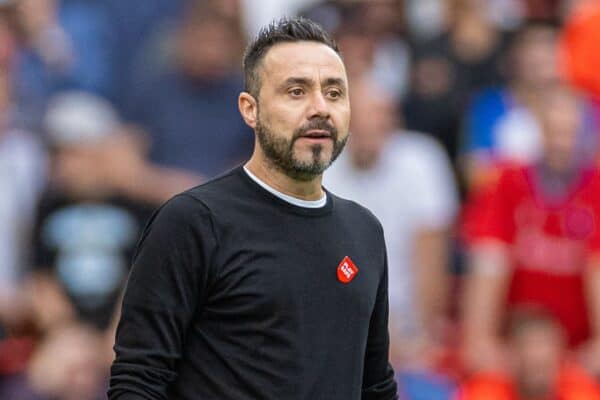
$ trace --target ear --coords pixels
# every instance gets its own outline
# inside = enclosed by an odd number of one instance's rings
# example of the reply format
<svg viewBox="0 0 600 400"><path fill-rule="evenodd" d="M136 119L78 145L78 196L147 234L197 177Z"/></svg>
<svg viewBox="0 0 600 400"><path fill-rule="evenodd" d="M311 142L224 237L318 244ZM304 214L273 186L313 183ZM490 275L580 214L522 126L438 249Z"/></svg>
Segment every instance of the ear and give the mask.
<svg viewBox="0 0 600 400"><path fill-rule="evenodd" d="M247 125L254 129L256 127L258 115L257 102L253 96L247 92L241 92L238 98L238 104L239 110L244 120Z"/></svg>

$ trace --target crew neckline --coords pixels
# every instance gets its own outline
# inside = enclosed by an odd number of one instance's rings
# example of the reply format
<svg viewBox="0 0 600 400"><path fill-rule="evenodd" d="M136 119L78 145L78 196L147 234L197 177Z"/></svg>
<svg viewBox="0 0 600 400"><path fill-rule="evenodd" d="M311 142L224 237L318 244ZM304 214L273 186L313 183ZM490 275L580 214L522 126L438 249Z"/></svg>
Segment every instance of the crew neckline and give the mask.
<svg viewBox="0 0 600 400"><path fill-rule="evenodd" d="M273 195L282 200L294 206L306 209L321 209L327 205L327 194L324 190L322 198L315 200L305 200L294 197L286 194L274 188L259 178L255 175L245 166L242 166L243 170L248 177L257 184L264 189Z"/></svg>

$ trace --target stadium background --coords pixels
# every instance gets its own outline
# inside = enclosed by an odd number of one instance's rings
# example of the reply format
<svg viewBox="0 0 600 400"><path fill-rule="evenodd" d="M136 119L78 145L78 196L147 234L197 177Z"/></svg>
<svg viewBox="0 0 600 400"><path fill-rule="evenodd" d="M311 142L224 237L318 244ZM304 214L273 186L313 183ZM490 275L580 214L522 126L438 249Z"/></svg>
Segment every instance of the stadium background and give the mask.
<svg viewBox="0 0 600 400"><path fill-rule="evenodd" d="M347 67L353 100L352 137L347 157L333 170L325 187L367 203L384 223L391 255L390 320L392 357L404 399L514 399L522 380L544 384L567 398L600 399L591 375L600 368L573 355L579 350L550 339L548 354L530 354L510 341L508 352L523 363L481 375L465 361L461 300L470 271L468 244L478 233L479 208L505 164L534 162L545 155L543 114L575 119L584 137L573 152L590 167L596 165L600 85L600 1L590 0L0 0L0 394L0 399L105 399L119 295L139 232L152 210L175 193L209 179L244 160L250 153L254 138L237 113L236 98L242 88L241 59L246 41L274 17L304 15L319 22L337 37ZM530 312L520 316L520 325L560 331L564 328L543 313ZM560 359L560 370L539 371L540 361ZM569 379L560 381L563 359L569 359ZM542 100L555 96L564 96L556 102Z"/></svg>

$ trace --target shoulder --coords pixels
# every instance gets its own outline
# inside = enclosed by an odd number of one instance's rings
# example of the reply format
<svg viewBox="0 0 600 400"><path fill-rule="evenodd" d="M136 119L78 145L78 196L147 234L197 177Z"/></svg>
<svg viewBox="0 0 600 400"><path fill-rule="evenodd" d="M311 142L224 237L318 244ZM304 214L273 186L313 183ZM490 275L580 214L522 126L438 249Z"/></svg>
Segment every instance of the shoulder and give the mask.
<svg viewBox="0 0 600 400"><path fill-rule="evenodd" d="M531 186L531 181L533 178L532 170L533 166L527 164L515 162L510 162L498 166L496 169L496 190L504 196L509 195L515 195L525 190Z"/></svg>
<svg viewBox="0 0 600 400"><path fill-rule="evenodd" d="M415 131L405 131L394 134L390 141L390 149L394 152L404 157L408 157L410 161L418 162L425 164L433 159L438 160L446 160L447 158L446 154L441 144L434 138L423 133Z"/></svg>
<svg viewBox="0 0 600 400"><path fill-rule="evenodd" d="M510 180L519 180L523 179L527 176L529 171L534 167L525 163L515 162L507 162L498 166L500 175L503 179Z"/></svg>
<svg viewBox="0 0 600 400"><path fill-rule="evenodd" d="M411 185L415 187L424 187L429 188L433 185L435 190L442 189L446 191L453 191L454 177L450 159L440 143L435 139L419 132L406 131L398 133L390 142L388 157L390 167L398 177L397 181L403 185Z"/></svg>
<svg viewBox="0 0 600 400"><path fill-rule="evenodd" d="M206 207L211 208L220 204L226 199L231 198L232 194L239 192L240 189L244 187L244 183L241 175L242 171L242 167L237 167L213 178L205 182L182 193L181 195L197 201L201 203Z"/></svg>
<svg viewBox="0 0 600 400"><path fill-rule="evenodd" d="M335 195L330 192L327 192L331 197L334 204L334 212L341 218L351 223L351 225L361 229L366 229L383 234L383 229L381 224L377 217L367 208L354 201Z"/></svg>
<svg viewBox="0 0 600 400"><path fill-rule="evenodd" d="M193 197L187 191L174 196L159 207L153 214L149 221L148 226L152 226L155 228L159 228L171 233L188 230L190 226L194 225L198 219L205 219L209 217L210 211L202 201Z"/></svg>

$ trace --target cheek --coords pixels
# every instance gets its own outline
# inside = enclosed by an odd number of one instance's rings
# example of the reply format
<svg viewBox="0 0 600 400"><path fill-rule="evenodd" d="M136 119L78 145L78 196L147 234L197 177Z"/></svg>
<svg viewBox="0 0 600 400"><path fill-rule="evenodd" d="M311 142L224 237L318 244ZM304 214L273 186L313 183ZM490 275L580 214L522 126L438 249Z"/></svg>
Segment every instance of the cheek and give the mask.
<svg viewBox="0 0 600 400"><path fill-rule="evenodd" d="M338 136L341 138L345 137L348 135L350 120L350 111L349 107L339 107L341 108L332 114L332 119L338 131Z"/></svg>
<svg viewBox="0 0 600 400"><path fill-rule="evenodd" d="M288 107L282 104L274 105L268 108L261 109L260 115L261 119L261 122L266 123L269 128L273 133L283 135L293 132L301 126L303 121L302 117L303 115L299 107Z"/></svg>

